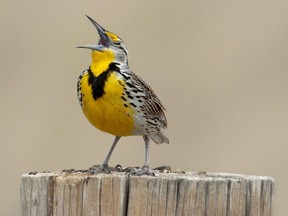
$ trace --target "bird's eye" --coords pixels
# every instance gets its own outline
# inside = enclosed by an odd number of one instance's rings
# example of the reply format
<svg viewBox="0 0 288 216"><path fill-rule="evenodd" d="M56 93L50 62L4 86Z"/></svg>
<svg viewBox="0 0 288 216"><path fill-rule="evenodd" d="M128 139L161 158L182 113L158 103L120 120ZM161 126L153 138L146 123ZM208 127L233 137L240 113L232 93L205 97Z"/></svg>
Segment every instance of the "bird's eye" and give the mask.
<svg viewBox="0 0 288 216"><path fill-rule="evenodd" d="M121 45L121 42L117 42L119 41L115 42L114 41L114 45L118 46Z"/></svg>

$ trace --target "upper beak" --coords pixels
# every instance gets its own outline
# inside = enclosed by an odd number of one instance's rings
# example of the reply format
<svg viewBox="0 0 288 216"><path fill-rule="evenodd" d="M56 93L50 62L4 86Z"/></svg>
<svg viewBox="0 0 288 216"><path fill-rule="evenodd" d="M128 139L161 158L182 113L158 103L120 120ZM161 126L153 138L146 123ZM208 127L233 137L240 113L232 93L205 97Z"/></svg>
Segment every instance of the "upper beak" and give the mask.
<svg viewBox="0 0 288 216"><path fill-rule="evenodd" d="M103 51L103 48L107 47L110 43L110 42L106 34L104 33L107 31L94 20L90 17L87 14L86 16L92 23L95 26L100 37L98 44L99 45L83 45L76 47L79 48L86 48L99 51Z"/></svg>
<svg viewBox="0 0 288 216"><path fill-rule="evenodd" d="M99 44L101 44L105 46L108 46L109 44L110 43L108 38L106 34L106 30L101 26L94 20L90 17L87 14L86 16L92 23L96 28L98 33L100 37Z"/></svg>

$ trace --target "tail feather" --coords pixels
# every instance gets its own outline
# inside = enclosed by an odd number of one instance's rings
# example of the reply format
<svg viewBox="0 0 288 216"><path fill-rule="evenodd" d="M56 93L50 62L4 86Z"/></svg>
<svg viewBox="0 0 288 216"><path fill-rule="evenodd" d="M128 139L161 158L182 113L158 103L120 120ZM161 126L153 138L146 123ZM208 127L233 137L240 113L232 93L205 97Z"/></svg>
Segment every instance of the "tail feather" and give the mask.
<svg viewBox="0 0 288 216"><path fill-rule="evenodd" d="M157 144L160 144L165 143L169 144L170 142L169 138L165 135L163 131L160 131L160 132L149 137Z"/></svg>

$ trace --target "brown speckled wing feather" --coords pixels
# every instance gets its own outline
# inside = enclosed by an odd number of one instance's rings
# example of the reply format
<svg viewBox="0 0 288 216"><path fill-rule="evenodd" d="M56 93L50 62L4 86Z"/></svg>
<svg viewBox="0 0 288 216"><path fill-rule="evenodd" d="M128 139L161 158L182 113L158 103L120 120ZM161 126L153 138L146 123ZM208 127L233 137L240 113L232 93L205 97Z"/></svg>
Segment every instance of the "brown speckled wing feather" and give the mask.
<svg viewBox="0 0 288 216"><path fill-rule="evenodd" d="M144 107L148 114L158 117L162 122L164 127L167 127L167 122L164 111L166 109L165 108L158 97L157 96L154 92L152 88L141 78L137 75L133 73L132 74L132 80L136 86L142 90L146 97L146 99L144 102Z"/></svg>

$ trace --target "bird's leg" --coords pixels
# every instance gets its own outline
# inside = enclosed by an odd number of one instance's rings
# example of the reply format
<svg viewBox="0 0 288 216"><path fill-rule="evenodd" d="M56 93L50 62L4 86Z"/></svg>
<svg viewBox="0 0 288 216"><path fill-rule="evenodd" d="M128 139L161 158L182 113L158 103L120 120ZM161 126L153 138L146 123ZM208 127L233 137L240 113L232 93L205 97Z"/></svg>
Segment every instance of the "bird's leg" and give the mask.
<svg viewBox="0 0 288 216"><path fill-rule="evenodd" d="M143 136L143 137L145 144L145 159L144 164L142 168L143 169L149 169L149 146L150 138L147 136Z"/></svg>
<svg viewBox="0 0 288 216"><path fill-rule="evenodd" d="M103 163L102 164L101 168L104 170L110 169L109 168L108 164L114 149L120 138L120 136L116 136L114 141L108 153L108 154L105 159Z"/></svg>
<svg viewBox="0 0 288 216"><path fill-rule="evenodd" d="M146 135L143 136L143 137L145 144L145 159L144 164L141 169L136 169L132 170L131 175L141 176L142 175L146 175L155 176L154 172L152 172L154 171L149 169L149 146L150 138Z"/></svg>
<svg viewBox="0 0 288 216"><path fill-rule="evenodd" d="M110 173L112 171L117 171L117 167L109 167L109 165L108 164L114 149L120 138L120 136L116 136L114 141L103 163L101 164L103 165L94 165L88 169L88 173L94 174L103 173Z"/></svg>

